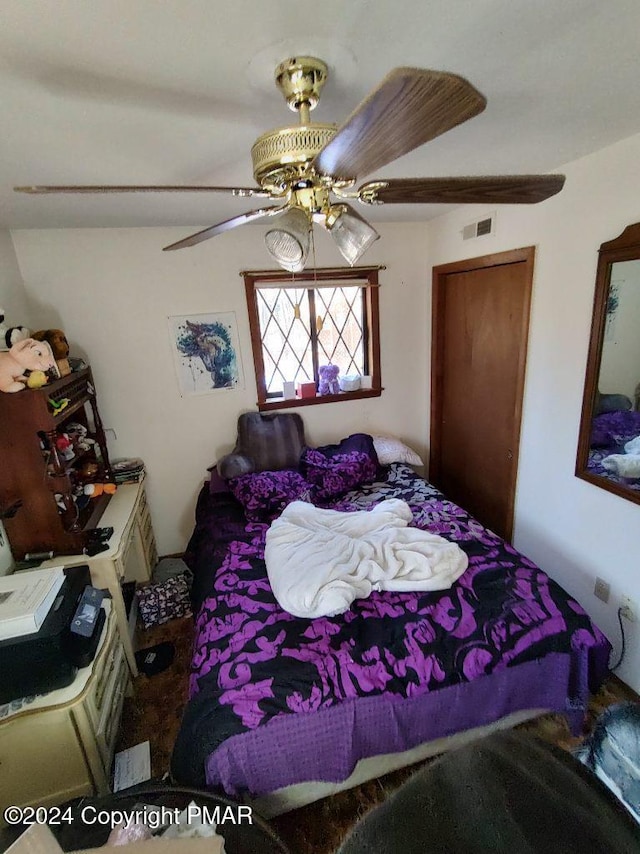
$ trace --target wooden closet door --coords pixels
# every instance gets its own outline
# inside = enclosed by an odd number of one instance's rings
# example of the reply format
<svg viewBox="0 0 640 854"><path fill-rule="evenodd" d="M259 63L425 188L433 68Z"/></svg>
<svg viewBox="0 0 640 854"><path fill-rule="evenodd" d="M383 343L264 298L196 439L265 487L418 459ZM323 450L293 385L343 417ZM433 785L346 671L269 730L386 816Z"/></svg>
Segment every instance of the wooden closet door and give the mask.
<svg viewBox="0 0 640 854"><path fill-rule="evenodd" d="M434 269L434 316L432 424L430 478L450 498L503 538L510 540L512 534L520 426L533 261L533 249L492 256Z"/></svg>

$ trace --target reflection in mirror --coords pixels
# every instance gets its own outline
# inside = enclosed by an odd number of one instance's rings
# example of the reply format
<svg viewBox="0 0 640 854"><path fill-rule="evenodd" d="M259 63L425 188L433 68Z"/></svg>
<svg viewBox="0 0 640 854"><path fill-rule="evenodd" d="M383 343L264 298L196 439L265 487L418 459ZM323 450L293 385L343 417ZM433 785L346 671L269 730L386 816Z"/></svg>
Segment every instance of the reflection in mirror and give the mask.
<svg viewBox="0 0 640 854"><path fill-rule="evenodd" d="M640 224L627 228L620 237L603 245L600 250L589 358L587 370L576 474L599 486L640 503Z"/></svg>
<svg viewBox="0 0 640 854"><path fill-rule="evenodd" d="M638 407L640 396L640 259L611 264L611 269L599 377L592 424L591 445L588 464L592 472L615 482L640 490L640 414Z"/></svg>

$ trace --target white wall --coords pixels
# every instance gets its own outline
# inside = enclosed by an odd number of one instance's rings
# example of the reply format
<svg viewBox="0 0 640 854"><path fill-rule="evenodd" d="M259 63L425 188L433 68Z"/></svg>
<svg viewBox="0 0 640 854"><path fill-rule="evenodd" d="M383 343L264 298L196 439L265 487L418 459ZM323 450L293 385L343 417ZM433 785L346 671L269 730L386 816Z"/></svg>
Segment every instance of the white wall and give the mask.
<svg viewBox="0 0 640 854"><path fill-rule="evenodd" d="M107 435L111 456L141 455L147 466L151 512L161 554L183 551L192 528L195 500L208 466L234 446L238 414L255 408L256 394L244 285L239 270L269 267L262 236L264 228L249 225L189 249L163 254L162 247L189 233L189 229L128 229L15 231L13 237L23 277L39 326L59 326L66 331L73 353L85 353L93 368L104 426L113 429L118 436ZM424 453L427 433L426 334L429 319L424 224L381 226L382 239L367 253L366 262L387 264L380 276L382 382L385 389L381 397L300 408L311 444L335 441L353 431L393 431ZM181 398L178 391L166 319L170 315L236 311L246 389ZM318 240L318 266L338 265L338 255L322 233Z"/></svg>
<svg viewBox="0 0 640 854"><path fill-rule="evenodd" d="M562 193L538 206L511 206L498 209L496 235L462 243L461 227L490 212L491 207L467 206L428 223L430 263L440 264L528 245L537 246L515 520L515 545L570 591L597 621L618 650L620 634L616 614L621 594L629 594L640 606L640 507L575 477L574 470L599 245L619 235L627 225L640 220L640 135L566 166L567 181ZM627 655L618 675L636 690L640 692L640 636L637 623L627 623ZM596 574L612 584L611 603L604 605L592 595Z"/></svg>
<svg viewBox="0 0 640 854"><path fill-rule="evenodd" d="M30 326L31 318L26 291L25 291L10 233L6 230L0 230L0 306L4 311L6 317L5 323L10 326Z"/></svg>

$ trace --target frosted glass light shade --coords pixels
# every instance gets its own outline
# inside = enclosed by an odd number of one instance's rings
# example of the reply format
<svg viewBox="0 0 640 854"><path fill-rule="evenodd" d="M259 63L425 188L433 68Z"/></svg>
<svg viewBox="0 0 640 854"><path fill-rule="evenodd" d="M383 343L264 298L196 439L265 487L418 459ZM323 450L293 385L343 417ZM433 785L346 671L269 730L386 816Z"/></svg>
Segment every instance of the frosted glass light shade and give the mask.
<svg viewBox="0 0 640 854"><path fill-rule="evenodd" d="M265 235L265 244L268 251L279 266L291 272L300 272L304 267L309 248L311 223L307 213L300 208L294 207L278 218L276 225L268 230Z"/></svg>
<svg viewBox="0 0 640 854"><path fill-rule="evenodd" d="M350 205L342 204L331 208L326 219L326 225L339 250L347 262L352 266L356 263L373 242L379 238L379 234L368 222L358 215Z"/></svg>

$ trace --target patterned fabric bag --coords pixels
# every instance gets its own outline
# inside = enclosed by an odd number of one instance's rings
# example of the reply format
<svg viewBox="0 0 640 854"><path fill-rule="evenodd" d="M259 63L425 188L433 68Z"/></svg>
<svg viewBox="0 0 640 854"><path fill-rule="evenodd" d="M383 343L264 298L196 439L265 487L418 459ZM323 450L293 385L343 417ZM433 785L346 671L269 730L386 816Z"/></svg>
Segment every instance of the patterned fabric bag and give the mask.
<svg viewBox="0 0 640 854"><path fill-rule="evenodd" d="M192 612L187 579L181 574L162 582L150 584L138 590L136 594L138 598L139 612L145 629L161 624L173 619L191 615Z"/></svg>

